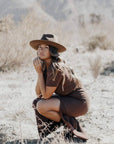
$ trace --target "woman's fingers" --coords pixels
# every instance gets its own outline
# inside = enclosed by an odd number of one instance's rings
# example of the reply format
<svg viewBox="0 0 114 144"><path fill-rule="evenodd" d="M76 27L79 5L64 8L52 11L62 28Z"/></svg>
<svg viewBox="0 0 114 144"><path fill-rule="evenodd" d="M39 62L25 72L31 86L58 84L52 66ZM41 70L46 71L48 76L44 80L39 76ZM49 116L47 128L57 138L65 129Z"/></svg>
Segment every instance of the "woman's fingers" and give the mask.
<svg viewBox="0 0 114 144"><path fill-rule="evenodd" d="M33 64L36 65L36 57L33 61Z"/></svg>
<svg viewBox="0 0 114 144"><path fill-rule="evenodd" d="M37 59L35 61L35 65L38 65L39 63Z"/></svg>
<svg viewBox="0 0 114 144"><path fill-rule="evenodd" d="M36 57L33 61L33 63L35 66L41 63L40 62L40 61L38 57Z"/></svg>
<svg viewBox="0 0 114 144"><path fill-rule="evenodd" d="M38 95L38 98L41 98L42 96L42 94Z"/></svg>
<svg viewBox="0 0 114 144"><path fill-rule="evenodd" d="M42 64L39 58L37 57L33 60L33 64L36 70L36 72L39 72L37 73L42 72Z"/></svg>

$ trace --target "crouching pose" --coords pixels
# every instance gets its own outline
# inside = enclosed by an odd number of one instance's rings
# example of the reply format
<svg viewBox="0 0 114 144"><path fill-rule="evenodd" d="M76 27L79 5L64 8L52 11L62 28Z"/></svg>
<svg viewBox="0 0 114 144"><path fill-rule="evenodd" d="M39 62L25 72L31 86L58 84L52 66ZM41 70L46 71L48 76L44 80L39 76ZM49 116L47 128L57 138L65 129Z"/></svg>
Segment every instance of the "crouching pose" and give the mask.
<svg viewBox="0 0 114 144"><path fill-rule="evenodd" d="M75 75L72 69L66 65L64 61L61 60L59 56L59 52L63 52L67 49L62 45L54 41L54 35L50 34L43 34L42 38L39 40L34 40L30 41L30 45L37 51L37 56L33 61L34 66L36 71L38 75L38 78L36 87L36 91L37 97L33 102L33 107L35 111L38 130L41 139L45 137L60 126L62 124L70 129L71 133L77 137L86 140L88 139L86 134L75 117L77 117L86 114L88 110L89 105L89 101L88 96L81 84L80 82Z"/></svg>

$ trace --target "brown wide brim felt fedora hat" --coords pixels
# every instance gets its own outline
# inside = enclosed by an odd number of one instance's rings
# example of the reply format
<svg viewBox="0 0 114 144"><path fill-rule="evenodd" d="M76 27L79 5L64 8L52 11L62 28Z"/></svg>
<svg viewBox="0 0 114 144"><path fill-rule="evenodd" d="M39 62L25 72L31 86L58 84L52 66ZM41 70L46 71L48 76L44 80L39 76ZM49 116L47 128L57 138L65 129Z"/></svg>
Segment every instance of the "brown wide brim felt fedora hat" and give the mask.
<svg viewBox="0 0 114 144"><path fill-rule="evenodd" d="M62 52L66 51L66 48L62 45L56 42L57 40L56 41L56 36L55 36L51 34L43 34L42 38L39 40L34 40L30 41L30 46L36 50L37 50L39 45L42 44L46 44L54 47L58 49L58 52Z"/></svg>

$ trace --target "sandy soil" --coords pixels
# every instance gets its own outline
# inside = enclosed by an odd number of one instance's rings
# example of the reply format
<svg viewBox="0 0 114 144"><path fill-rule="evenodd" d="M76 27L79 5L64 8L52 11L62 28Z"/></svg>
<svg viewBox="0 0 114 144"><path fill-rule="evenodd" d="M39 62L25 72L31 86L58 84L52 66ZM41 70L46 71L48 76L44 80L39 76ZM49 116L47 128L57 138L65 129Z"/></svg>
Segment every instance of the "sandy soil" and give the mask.
<svg viewBox="0 0 114 144"><path fill-rule="evenodd" d="M76 74L82 82L88 93L90 97L90 108L89 112L85 115L78 118L81 124L87 132L89 136L89 141L88 139L87 144L99 143L100 144L114 144L114 97L113 99L114 93L114 75L112 74L108 76L102 75L98 75L96 81L93 77L92 72L89 65L88 58L92 58L98 54L102 53L101 57L102 61L102 69L107 62L112 62L114 55L114 51L97 51L93 53L84 52L86 53L76 53L78 54L73 53L69 56L63 55L63 58L70 62ZM5 143L6 139L8 141L12 140L21 139L37 139L38 137L34 112L32 108L32 102L35 97L36 99L35 88L37 79L37 75L33 67L34 66L29 65L28 67L23 66L12 71L4 72L0 72L0 144Z"/></svg>

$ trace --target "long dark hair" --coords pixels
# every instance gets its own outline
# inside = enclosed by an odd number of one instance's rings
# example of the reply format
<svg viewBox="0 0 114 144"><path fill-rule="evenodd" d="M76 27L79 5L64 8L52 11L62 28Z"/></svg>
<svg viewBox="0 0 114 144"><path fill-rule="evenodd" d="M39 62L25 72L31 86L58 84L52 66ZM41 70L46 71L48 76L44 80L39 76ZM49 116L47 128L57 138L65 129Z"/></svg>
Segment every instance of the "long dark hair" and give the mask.
<svg viewBox="0 0 114 144"><path fill-rule="evenodd" d="M62 61L61 60L59 56L58 49L57 48L50 45L49 44L49 49L52 60L51 65L52 73L53 77L52 75L53 79L54 80L55 80L59 67L58 68L58 63Z"/></svg>

